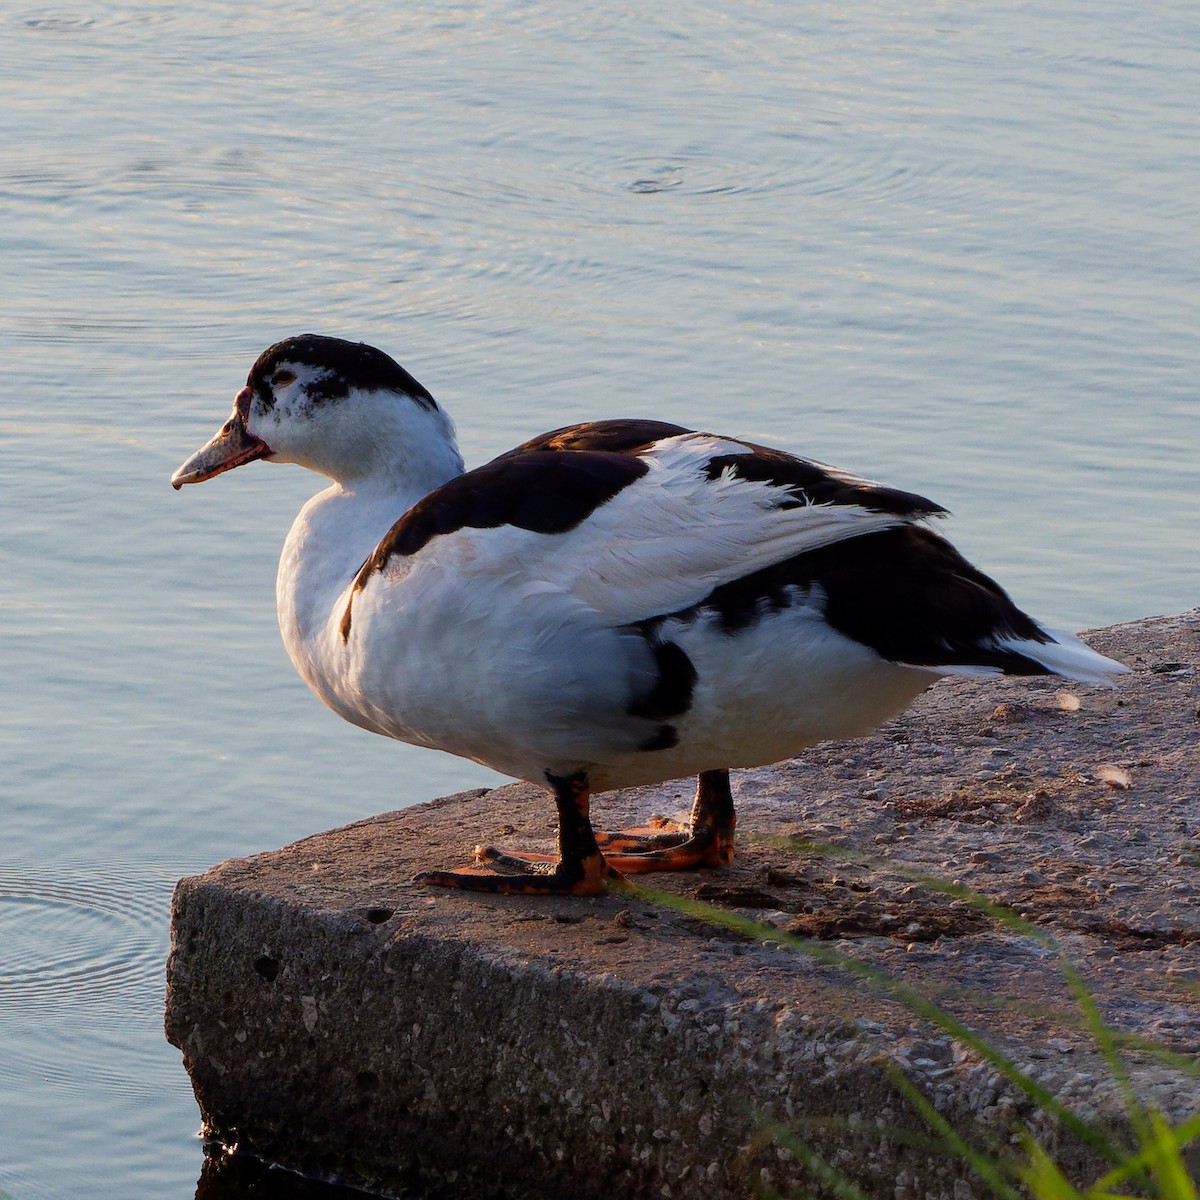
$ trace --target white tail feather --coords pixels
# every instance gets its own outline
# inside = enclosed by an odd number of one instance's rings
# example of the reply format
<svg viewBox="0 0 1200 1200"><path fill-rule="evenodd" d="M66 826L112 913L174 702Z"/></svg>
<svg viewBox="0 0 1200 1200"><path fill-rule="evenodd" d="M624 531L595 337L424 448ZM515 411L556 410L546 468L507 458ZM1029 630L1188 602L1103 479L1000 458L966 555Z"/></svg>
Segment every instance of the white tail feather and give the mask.
<svg viewBox="0 0 1200 1200"><path fill-rule="evenodd" d="M1013 650L1041 664L1054 674L1082 682L1113 686L1110 676L1128 673L1132 669L1093 650L1075 635L1054 629L1044 629L1054 641L1042 643L1027 640L1005 639L998 643L1005 648Z"/></svg>
<svg viewBox="0 0 1200 1200"><path fill-rule="evenodd" d="M1112 676L1127 673L1132 669L1115 660L1106 657L1091 649L1076 635L1053 629L1042 629L1054 640L1044 643L1027 639L1009 638L996 638L990 648L1014 652L1042 665L1049 673L1081 682L1112 687ZM979 678L994 677L1004 674L1000 667L972 664L930 667L926 669L940 675L952 675Z"/></svg>

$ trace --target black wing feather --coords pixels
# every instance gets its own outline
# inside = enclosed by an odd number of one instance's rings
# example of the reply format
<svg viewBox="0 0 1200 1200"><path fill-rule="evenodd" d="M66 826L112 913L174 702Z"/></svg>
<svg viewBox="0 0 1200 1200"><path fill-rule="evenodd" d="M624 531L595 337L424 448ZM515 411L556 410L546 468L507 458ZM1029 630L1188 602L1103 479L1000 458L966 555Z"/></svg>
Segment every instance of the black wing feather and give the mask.
<svg viewBox="0 0 1200 1200"><path fill-rule="evenodd" d="M733 635L815 593L824 597L824 618L836 630L873 649L888 661L918 666L993 666L1012 674L1047 674L1045 666L1017 652L996 645L997 639L1024 639L1043 644L1053 640L989 577L972 566L950 543L926 527L909 525L864 534L795 556L719 587L694 606L656 618L654 624L676 619L690 622L715 613L725 634Z"/></svg>

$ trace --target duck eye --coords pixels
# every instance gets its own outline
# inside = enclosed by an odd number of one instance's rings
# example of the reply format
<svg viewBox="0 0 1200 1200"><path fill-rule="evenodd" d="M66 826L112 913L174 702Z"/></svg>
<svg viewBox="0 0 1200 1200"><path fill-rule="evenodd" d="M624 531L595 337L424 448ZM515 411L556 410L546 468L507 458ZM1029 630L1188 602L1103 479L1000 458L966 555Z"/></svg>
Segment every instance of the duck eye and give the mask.
<svg viewBox="0 0 1200 1200"><path fill-rule="evenodd" d="M279 387L286 386L295 381L296 377L296 373L289 369L281 367L275 370L271 377L271 381L274 386Z"/></svg>

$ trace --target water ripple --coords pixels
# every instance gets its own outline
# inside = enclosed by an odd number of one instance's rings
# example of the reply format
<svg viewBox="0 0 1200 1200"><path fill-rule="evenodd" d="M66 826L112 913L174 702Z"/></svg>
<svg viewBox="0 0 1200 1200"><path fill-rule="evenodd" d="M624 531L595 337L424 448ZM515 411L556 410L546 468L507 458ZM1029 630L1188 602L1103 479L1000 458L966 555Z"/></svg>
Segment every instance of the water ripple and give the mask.
<svg viewBox="0 0 1200 1200"><path fill-rule="evenodd" d="M0 868L0 1007L47 1013L82 1005L92 1009L127 1005L132 993L138 996L161 994L170 886L165 876L130 878L107 876L33 874Z"/></svg>
<svg viewBox="0 0 1200 1200"><path fill-rule="evenodd" d="M608 194L654 195L668 192L683 196L752 196L796 186L795 172L780 173L777 167L748 162L720 161L717 157L691 153L659 157L637 155L615 154L582 160L569 171L580 190Z"/></svg>
<svg viewBox="0 0 1200 1200"><path fill-rule="evenodd" d="M662 157L612 155L578 162L567 173L581 191L652 197L662 195L703 198L733 197L750 200L786 195L816 199L854 197L866 202L903 200L942 205L982 193L989 184L990 169L985 162L926 155L906 159L900 147L834 127L823 135L781 136L776 144L777 152L764 162L730 160L698 154Z"/></svg>
<svg viewBox="0 0 1200 1200"><path fill-rule="evenodd" d="M40 13L23 15L16 18L20 25L31 30L52 33L77 33L93 29L97 23L94 16L60 11L56 13Z"/></svg>
<svg viewBox="0 0 1200 1200"><path fill-rule="evenodd" d="M146 26L159 26L186 22L187 17L170 6L159 8L136 8L101 5L56 4L51 6L32 8L6 15L5 19L9 24L34 34L59 35L85 34L106 29Z"/></svg>

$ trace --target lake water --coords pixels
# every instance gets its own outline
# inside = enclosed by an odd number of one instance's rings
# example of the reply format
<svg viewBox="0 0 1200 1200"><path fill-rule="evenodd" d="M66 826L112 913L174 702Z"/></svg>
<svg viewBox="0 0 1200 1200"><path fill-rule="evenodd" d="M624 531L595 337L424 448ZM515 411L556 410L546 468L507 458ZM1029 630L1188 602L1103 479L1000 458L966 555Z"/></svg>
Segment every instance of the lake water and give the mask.
<svg viewBox="0 0 1200 1200"><path fill-rule="evenodd" d="M0 9L0 505L0 1196L191 1198L203 1159L189 1084L160 1027L169 894L177 876L353 819L494 779L480 767L375 739L338 721L310 696L286 660L274 623L273 577L280 541L315 479L262 463L176 496L169 472L216 429L259 349L307 329L371 341L397 356L456 416L468 463L570 420L639 414L757 438L917 490L951 507L953 540L1042 618L1079 628L1188 608L1200 601L1200 136L1200 8L1193 3L802 4L773 0L678 5L427 2L315 5L16 3Z"/></svg>

